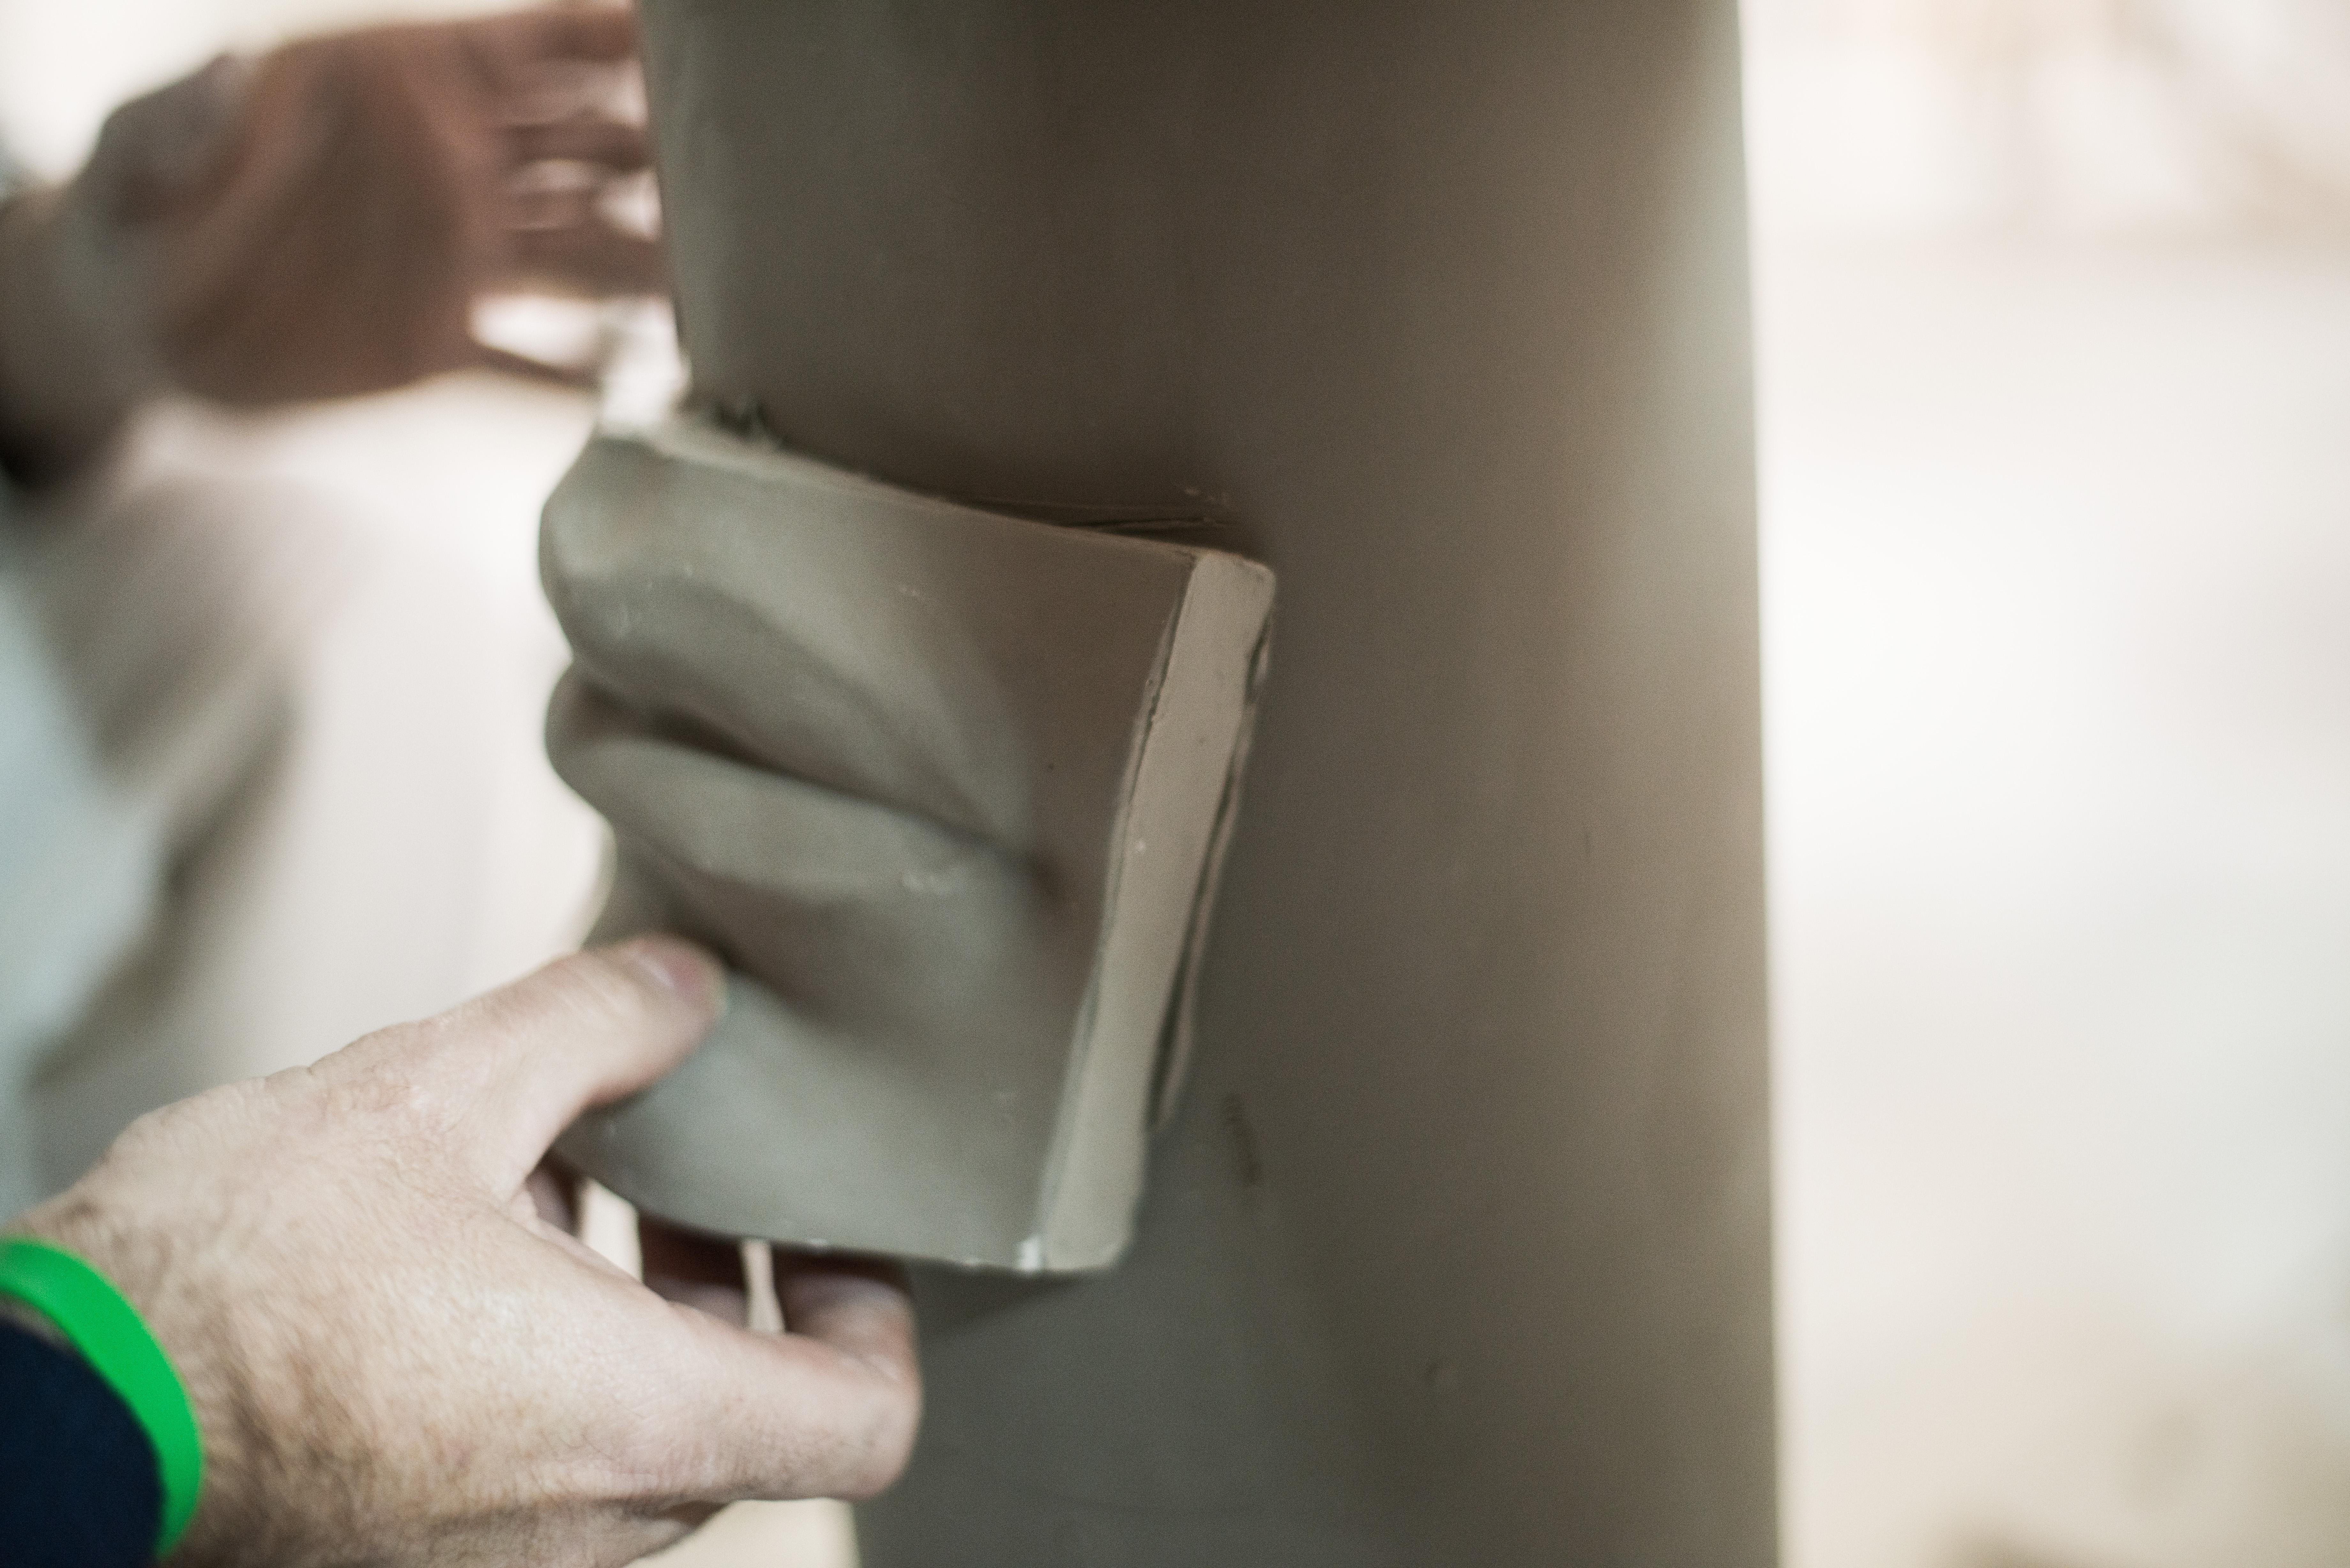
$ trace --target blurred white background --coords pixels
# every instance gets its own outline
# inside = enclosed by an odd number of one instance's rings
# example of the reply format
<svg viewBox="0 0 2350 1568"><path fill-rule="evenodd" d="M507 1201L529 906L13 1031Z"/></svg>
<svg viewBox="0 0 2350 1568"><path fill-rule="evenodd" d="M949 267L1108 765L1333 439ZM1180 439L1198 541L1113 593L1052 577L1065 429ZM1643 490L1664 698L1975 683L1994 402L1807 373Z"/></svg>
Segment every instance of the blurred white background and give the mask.
<svg viewBox="0 0 2350 1568"><path fill-rule="evenodd" d="M1790 1568L2335 1568L2350 1560L2350 0L1749 0L1761 366ZM537 759L538 707L562 654L531 569L535 511L592 417L586 400L474 377L388 399L258 421L173 414L157 440L309 486L377 563L307 677L315 799L378 793L413 840L378 844L357 870L338 823L299 816L281 908L318 885L374 877L380 929L429 917L436 940L393 977L319 967L272 1048L316 1050L501 979L568 940L595 875L596 829ZM36 165L70 169L109 104L232 45L421 7L363 0L0 0L0 127ZM848 1554L838 1514L742 1515L694 1552L707 1563L816 1565ZM448 935L449 861L466 867L462 932ZM288 917L275 941L334 946ZM418 776L415 746L464 755Z"/></svg>
<svg viewBox="0 0 2350 1568"><path fill-rule="evenodd" d="M2350 6L2334 0L1748 0L1763 453L1766 646L1779 1089L1782 1326L1789 1562L1795 1568L2317 1568L2350 1563Z"/></svg>

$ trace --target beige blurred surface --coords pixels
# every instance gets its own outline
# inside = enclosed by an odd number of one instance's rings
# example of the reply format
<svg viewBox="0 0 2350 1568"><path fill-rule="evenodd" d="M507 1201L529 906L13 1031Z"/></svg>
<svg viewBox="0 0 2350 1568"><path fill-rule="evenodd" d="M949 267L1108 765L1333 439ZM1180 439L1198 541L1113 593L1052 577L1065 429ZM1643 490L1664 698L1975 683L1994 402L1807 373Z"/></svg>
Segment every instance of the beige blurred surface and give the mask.
<svg viewBox="0 0 2350 1568"><path fill-rule="evenodd" d="M852 1568L857 1557L850 1510L834 1502L815 1501L785 1503L743 1503L723 1511L691 1538L650 1560L670 1568Z"/></svg>
<svg viewBox="0 0 2350 1568"><path fill-rule="evenodd" d="M2339 78L2342 7L2303 4L2010 5L1905 0L1838 7L1775 0L1752 8L1777 1047L1787 1560L1804 1568L2313 1568L2350 1560L2350 265L2326 153L2262 161L2339 109L2311 87ZM2165 57L2141 25L2205 42Z"/></svg>
<svg viewBox="0 0 2350 1568"><path fill-rule="evenodd" d="M2350 472L2339 459L2350 410L2350 261L2249 244L2088 250L2030 244L1775 253L1763 269L1767 654L1778 992L1783 1321L1792 1562L1814 1568L2337 1563L2350 1557Z"/></svg>

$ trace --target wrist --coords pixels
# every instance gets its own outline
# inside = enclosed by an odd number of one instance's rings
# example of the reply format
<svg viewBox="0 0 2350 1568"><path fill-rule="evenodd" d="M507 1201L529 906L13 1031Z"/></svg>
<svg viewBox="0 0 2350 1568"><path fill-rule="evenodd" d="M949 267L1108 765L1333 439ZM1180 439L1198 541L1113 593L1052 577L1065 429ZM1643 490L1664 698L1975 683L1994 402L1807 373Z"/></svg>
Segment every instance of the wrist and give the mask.
<svg viewBox="0 0 2350 1568"><path fill-rule="evenodd" d="M0 464L24 482L37 483L63 477L98 455L136 406L161 387L162 376L151 345L132 260L76 184L30 190L0 205Z"/></svg>
<svg viewBox="0 0 2350 1568"><path fill-rule="evenodd" d="M0 1248L12 1241L30 1241L69 1252L91 1264L135 1311L178 1376L201 1441L200 1498L172 1561L185 1566L245 1561L245 1548L265 1562L266 1520L257 1512L257 1491L270 1465L269 1445L263 1434L274 1416L282 1429L295 1429L272 1401L302 1397L297 1379L266 1352L266 1314L255 1310L250 1293L224 1290L218 1270L219 1231L196 1242L194 1228L183 1222L154 1223L151 1199L106 1190L107 1183L93 1172L74 1188L14 1217L0 1232ZM277 1369L274 1381L255 1370L265 1362Z"/></svg>
<svg viewBox="0 0 2350 1568"><path fill-rule="evenodd" d="M154 1552L161 1557L177 1546L195 1509L203 1470L203 1443L189 1399L172 1361L130 1302L109 1278L77 1252L31 1235L0 1236L0 1302L9 1303L11 1318L28 1309L47 1323L120 1398L147 1437L155 1457L162 1501Z"/></svg>

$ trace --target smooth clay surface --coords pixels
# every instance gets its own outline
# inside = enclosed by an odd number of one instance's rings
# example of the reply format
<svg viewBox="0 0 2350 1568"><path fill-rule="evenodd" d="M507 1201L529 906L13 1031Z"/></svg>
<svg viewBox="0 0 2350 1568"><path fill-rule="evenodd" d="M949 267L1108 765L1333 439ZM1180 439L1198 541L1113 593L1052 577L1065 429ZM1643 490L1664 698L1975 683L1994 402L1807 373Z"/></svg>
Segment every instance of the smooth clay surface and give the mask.
<svg viewBox="0 0 2350 1568"><path fill-rule="evenodd" d="M858 1519L868 1568L1507 1568L1556 1563L1760 1568L1775 1558L1755 561L1738 36L1731 0L1260 4L1233 0L647 0L647 75L682 327L702 399L758 412L789 446L902 485L979 501L1213 509L1281 576L1283 624L1203 985L1191 1085L1159 1143L1133 1251L1110 1275L1057 1286L925 1280L927 1423L909 1477Z"/></svg>

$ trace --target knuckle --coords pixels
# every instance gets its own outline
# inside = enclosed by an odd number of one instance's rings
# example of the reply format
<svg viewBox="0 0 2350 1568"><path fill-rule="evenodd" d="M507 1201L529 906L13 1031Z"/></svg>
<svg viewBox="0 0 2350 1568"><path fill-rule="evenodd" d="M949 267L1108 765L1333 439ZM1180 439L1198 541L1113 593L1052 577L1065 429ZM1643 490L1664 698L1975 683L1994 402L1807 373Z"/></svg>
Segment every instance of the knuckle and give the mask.
<svg viewBox="0 0 2350 1568"><path fill-rule="evenodd" d="M390 1066L338 1082L328 1095L329 1110L338 1118L355 1118L420 1127L435 1120L439 1099L424 1077Z"/></svg>
<svg viewBox="0 0 2350 1568"><path fill-rule="evenodd" d="M267 1081L289 1095L315 1098L322 1118L339 1127L365 1126L389 1135L431 1137L443 1132L479 1080L484 1064L479 1042L442 1017L377 1032L317 1066L292 1069Z"/></svg>

